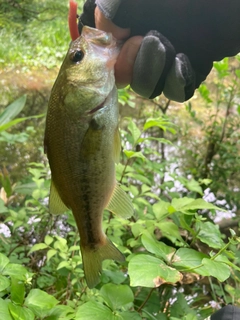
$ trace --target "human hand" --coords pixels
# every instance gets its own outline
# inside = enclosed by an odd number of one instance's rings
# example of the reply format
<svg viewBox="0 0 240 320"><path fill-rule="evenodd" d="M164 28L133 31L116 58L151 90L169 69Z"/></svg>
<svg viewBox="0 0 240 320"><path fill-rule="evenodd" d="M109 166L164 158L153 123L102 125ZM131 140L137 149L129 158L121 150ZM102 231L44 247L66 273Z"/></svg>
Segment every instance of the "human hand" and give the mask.
<svg viewBox="0 0 240 320"><path fill-rule="evenodd" d="M185 101L193 95L195 90L207 76L211 69L214 61L233 55L240 51L240 20L236 14L240 9L240 1L229 2L228 0L221 0L216 9L214 1L197 0L193 5L192 1L165 0L96 0L96 6L94 0L87 0L80 20L84 24L111 32L117 38L125 41L115 66L116 76L116 82L120 87L130 83L134 91L148 98L153 98L163 93L170 99L181 102Z"/></svg>

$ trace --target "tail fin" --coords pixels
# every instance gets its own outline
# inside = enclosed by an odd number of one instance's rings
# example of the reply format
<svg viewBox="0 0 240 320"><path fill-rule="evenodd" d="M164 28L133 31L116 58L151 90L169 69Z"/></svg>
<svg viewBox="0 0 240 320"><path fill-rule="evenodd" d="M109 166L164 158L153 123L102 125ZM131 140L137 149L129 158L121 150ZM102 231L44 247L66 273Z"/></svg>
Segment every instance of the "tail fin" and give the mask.
<svg viewBox="0 0 240 320"><path fill-rule="evenodd" d="M102 245L97 248L92 249L88 247L85 247L80 244L81 251L83 263L84 271L87 284L90 289L94 288L99 282L100 274L102 270L102 261L107 259L111 259L119 261L124 261L125 259L124 255L118 250L108 238L106 238L106 244Z"/></svg>

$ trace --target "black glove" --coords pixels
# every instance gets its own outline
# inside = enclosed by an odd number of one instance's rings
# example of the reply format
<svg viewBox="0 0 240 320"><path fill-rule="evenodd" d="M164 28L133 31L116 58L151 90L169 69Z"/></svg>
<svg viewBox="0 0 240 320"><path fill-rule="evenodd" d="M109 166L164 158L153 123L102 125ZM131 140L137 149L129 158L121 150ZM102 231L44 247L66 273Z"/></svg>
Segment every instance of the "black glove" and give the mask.
<svg viewBox="0 0 240 320"><path fill-rule="evenodd" d="M147 0L96 0L96 4L106 17L122 28L131 28L130 36L139 35L145 36L136 59L134 67L133 80L131 85L134 90L145 97L154 98L162 92L170 99L181 102L190 98L196 89L206 77L210 71L215 60L220 60L224 57L237 54L240 50L240 21L239 17L240 7L240 0ZM95 0L88 0L85 4L81 19L82 23L94 27L94 16ZM159 30L153 33L149 30Z"/></svg>

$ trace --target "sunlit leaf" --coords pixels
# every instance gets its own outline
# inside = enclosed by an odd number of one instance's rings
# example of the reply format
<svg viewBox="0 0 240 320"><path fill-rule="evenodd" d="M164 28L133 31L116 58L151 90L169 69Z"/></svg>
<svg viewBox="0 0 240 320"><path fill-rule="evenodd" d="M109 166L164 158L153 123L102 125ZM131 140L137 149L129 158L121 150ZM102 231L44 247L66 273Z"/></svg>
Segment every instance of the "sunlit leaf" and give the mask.
<svg viewBox="0 0 240 320"><path fill-rule="evenodd" d="M150 252L165 260L166 262L170 262L173 255L176 249L166 245L166 244L153 238L153 237L148 231L144 231L143 236L142 234L141 240L145 248Z"/></svg>
<svg viewBox="0 0 240 320"><path fill-rule="evenodd" d="M10 286L10 280L6 277L5 277L0 274L0 291L3 291Z"/></svg>
<svg viewBox="0 0 240 320"><path fill-rule="evenodd" d="M202 262L205 267L209 270L209 274L214 277L215 277L221 282L222 282L229 278L231 272L230 271L230 267L224 263L223 263L205 258L204 258Z"/></svg>
<svg viewBox="0 0 240 320"><path fill-rule="evenodd" d="M2 273L2 272L7 265L10 261L9 260L4 254L0 253L0 273Z"/></svg>
<svg viewBox="0 0 240 320"><path fill-rule="evenodd" d="M13 320L13 319L9 311L8 306L10 302L11 301L2 300L4 299L0 298L0 319L9 320Z"/></svg>
<svg viewBox="0 0 240 320"><path fill-rule="evenodd" d="M133 139L133 143L136 144L141 134L141 132L138 128L135 122L131 119L129 119L128 129L131 133Z"/></svg>
<svg viewBox="0 0 240 320"><path fill-rule="evenodd" d="M130 260L128 270L130 278L130 285L134 287L137 286L149 287L151 288L158 287L165 283L176 283L182 279L182 274L175 269L168 266L161 260L155 257L149 255L139 254L136 255Z"/></svg>
<svg viewBox="0 0 240 320"><path fill-rule="evenodd" d="M224 242L223 242L221 233L219 229L218 225L214 224L213 223L209 221L205 222L198 221L196 224L196 227L198 231L197 238L208 245L208 246L213 248L220 249L224 246Z"/></svg>
<svg viewBox="0 0 240 320"><path fill-rule="evenodd" d="M58 300L56 299L51 295L39 289L31 289L31 290L25 300L25 305L36 315L41 318L48 313L48 311L55 307L58 302Z"/></svg>
<svg viewBox="0 0 240 320"><path fill-rule="evenodd" d="M33 245L28 254L32 253L32 252L48 248L48 246L44 243L40 243Z"/></svg>
<svg viewBox="0 0 240 320"><path fill-rule="evenodd" d="M8 306L10 313L14 320L34 320L35 318L34 314L30 309L17 305L14 304L10 302L8 305Z"/></svg>

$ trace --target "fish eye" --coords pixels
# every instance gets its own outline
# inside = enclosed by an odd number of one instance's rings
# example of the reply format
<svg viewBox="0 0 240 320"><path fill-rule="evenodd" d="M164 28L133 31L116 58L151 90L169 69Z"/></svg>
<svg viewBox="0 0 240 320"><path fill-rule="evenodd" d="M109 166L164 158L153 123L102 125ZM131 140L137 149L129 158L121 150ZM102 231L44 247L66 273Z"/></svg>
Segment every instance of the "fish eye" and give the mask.
<svg viewBox="0 0 240 320"><path fill-rule="evenodd" d="M79 62L83 59L84 55L84 52L81 50L76 50L73 54L71 58L72 61L75 62Z"/></svg>

